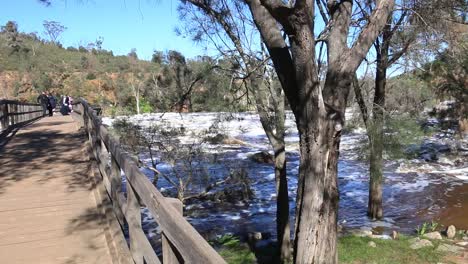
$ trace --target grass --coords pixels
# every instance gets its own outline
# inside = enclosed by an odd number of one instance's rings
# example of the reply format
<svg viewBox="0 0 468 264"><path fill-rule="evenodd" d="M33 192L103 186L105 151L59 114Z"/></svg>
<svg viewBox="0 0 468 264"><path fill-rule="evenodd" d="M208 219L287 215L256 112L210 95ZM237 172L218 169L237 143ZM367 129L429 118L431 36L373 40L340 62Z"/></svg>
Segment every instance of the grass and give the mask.
<svg viewBox="0 0 468 264"><path fill-rule="evenodd" d="M367 237L360 237L350 235L339 238L338 247L339 263L366 264L408 264L406 263L416 264L437 263L443 260L444 255L434 250L438 245L438 241L432 241L435 247L429 247L416 250L411 249L409 240L414 237L401 236L399 240L390 240L374 239ZM255 255L246 244L239 241L239 239L231 235L225 235L211 243L218 249L221 256L230 264L246 264L257 263ZM368 244L371 240L376 244L375 248L369 246ZM262 254L273 254L274 250L272 249L267 251Z"/></svg>
<svg viewBox="0 0 468 264"><path fill-rule="evenodd" d="M428 247L415 250L411 249L409 241L412 237L402 237L398 240L388 240L374 239L367 237L345 236L339 239L338 247L339 261L341 263L346 263L361 264L368 263L391 264L400 264L412 263L416 264L423 263L437 263L442 260L443 255L440 253L435 251L436 245L437 242L433 242L435 247ZM368 244L371 240L376 244L375 248L369 246Z"/></svg>
<svg viewBox="0 0 468 264"><path fill-rule="evenodd" d="M256 258L254 253L250 249L247 244L243 243L236 237L232 235L223 235L223 236L212 242L220 254L226 261L227 263L232 264L246 264L257 263Z"/></svg>

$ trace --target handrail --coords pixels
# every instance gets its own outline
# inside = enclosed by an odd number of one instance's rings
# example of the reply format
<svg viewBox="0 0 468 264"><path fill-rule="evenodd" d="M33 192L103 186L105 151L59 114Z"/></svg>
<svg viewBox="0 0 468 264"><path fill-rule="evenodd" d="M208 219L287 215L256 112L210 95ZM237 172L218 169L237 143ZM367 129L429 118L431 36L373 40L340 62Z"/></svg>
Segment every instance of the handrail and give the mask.
<svg viewBox="0 0 468 264"><path fill-rule="evenodd" d="M182 205L179 200L165 197L158 191L147 177L141 172L135 160L121 148L120 144L110 135L106 127L102 125L95 112L83 98L74 102L74 115L79 117L81 124L85 129L92 146L94 156L108 194L112 202L115 214L122 228L127 221L129 230L129 247L134 263L161 263L144 233L141 224L140 204L145 205L162 230L162 256L164 264L181 263L192 263L221 264L226 263L222 258L196 230L186 220L182 215ZM122 191L122 170L126 180L127 197Z"/></svg>
<svg viewBox="0 0 468 264"><path fill-rule="evenodd" d="M10 130L14 127L20 126L29 122L37 119L43 116L42 106L38 104L22 102L11 100L0 100L0 135Z"/></svg>

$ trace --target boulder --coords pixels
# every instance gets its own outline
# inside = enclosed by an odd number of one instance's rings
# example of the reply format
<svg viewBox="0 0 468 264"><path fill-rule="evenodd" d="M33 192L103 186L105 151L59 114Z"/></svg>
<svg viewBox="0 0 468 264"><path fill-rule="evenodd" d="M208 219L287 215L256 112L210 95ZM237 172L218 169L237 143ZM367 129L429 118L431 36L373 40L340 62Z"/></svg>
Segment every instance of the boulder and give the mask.
<svg viewBox="0 0 468 264"><path fill-rule="evenodd" d="M260 232L249 232L248 235L248 240L251 241L257 241L262 240L262 233Z"/></svg>
<svg viewBox="0 0 468 264"><path fill-rule="evenodd" d="M226 135L221 134L217 134L214 136L206 137L205 140L210 143L212 144L216 144L235 145L245 145L246 143L238 139L226 136Z"/></svg>
<svg viewBox="0 0 468 264"><path fill-rule="evenodd" d="M377 246L375 242L371 241L369 241L368 244L369 248L370 247L376 248Z"/></svg>
<svg viewBox="0 0 468 264"><path fill-rule="evenodd" d="M459 246L446 244L441 244L437 247L436 251L442 252L453 253L457 254L458 253L462 252L464 249L464 248Z"/></svg>
<svg viewBox="0 0 468 264"><path fill-rule="evenodd" d="M261 151L263 152L256 153L250 156L249 158L256 162L261 163L274 164L274 159L273 155L265 151Z"/></svg>
<svg viewBox="0 0 468 264"><path fill-rule="evenodd" d="M385 235L374 235L368 236L375 239L390 240L392 239L391 236L387 235L383 234Z"/></svg>
<svg viewBox="0 0 468 264"><path fill-rule="evenodd" d="M423 237L426 238L434 240L441 240L442 238L441 234L438 232L429 232L431 233L424 234Z"/></svg>
<svg viewBox="0 0 468 264"><path fill-rule="evenodd" d="M432 242L426 239L415 238L410 240L410 248L413 249L419 249L425 247L433 247L433 246Z"/></svg>
<svg viewBox="0 0 468 264"><path fill-rule="evenodd" d="M354 230L352 231L351 231L353 235L360 237L371 237L373 234L371 230Z"/></svg>
<svg viewBox="0 0 468 264"><path fill-rule="evenodd" d="M446 233L448 239L453 239L456 235L456 230L455 226L451 225L447 228Z"/></svg>

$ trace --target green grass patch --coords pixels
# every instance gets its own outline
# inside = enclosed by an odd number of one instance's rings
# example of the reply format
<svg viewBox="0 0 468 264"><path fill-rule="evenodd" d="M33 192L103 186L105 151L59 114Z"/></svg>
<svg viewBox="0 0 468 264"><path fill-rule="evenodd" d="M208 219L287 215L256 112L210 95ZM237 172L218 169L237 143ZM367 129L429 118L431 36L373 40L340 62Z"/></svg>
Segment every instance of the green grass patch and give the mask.
<svg viewBox="0 0 468 264"><path fill-rule="evenodd" d="M428 247L415 250L411 249L409 240L414 237L401 236L399 240L392 240L374 239L367 237L359 237L350 235L339 238L338 245L338 251L339 263L366 264L423 264L443 262L444 253L434 251L440 243L437 241L432 241L434 247ZM224 235L211 243L225 260L230 264L252 264L257 262L256 256L250 249L247 244L240 242L237 237L230 235ZM274 254L274 250L271 249L266 252L263 252L264 256ZM371 240L376 244L375 248L368 245ZM272 261L264 262L260 261L259 263L269 263ZM262 255L261 251L256 254Z"/></svg>
<svg viewBox="0 0 468 264"><path fill-rule="evenodd" d="M227 263L232 264L246 264L257 263L255 255L250 249L246 243L242 243L238 238L232 235L224 235L212 243L218 250L221 256L225 259Z"/></svg>
<svg viewBox="0 0 468 264"><path fill-rule="evenodd" d="M437 242L432 241L435 247L428 247L415 250L411 249L409 241L410 237L402 237L398 240L390 240L374 239L367 237L345 236L339 239L338 247L339 259L339 263L345 263L362 264L367 263L390 264L400 264L412 263L416 264L429 263L436 263L442 260L443 254L436 252ZM369 246L368 244L371 240L376 244L375 248Z"/></svg>

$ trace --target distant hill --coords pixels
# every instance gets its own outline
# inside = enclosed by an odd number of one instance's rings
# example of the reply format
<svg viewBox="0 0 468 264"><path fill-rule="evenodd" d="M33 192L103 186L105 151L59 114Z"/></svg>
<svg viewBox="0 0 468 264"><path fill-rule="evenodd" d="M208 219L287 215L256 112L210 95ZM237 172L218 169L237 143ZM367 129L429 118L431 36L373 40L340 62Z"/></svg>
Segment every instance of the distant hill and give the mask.
<svg viewBox="0 0 468 264"><path fill-rule="evenodd" d="M140 108L141 112L158 111L213 111L226 110L235 99L230 96L229 89L234 89L233 78L220 68L230 68L230 60L215 60L209 57L201 57L187 61L184 56L176 51L161 52L156 50L151 61L139 60L134 49L126 56L114 56L112 52L98 48L99 45L91 44L86 47L63 47L58 43L43 40L33 33L19 33L15 22L7 22L0 33L0 98L5 98L31 101L35 99L41 91L47 90L59 96L65 94L74 97L84 97L94 104L100 104L112 114L119 113L134 113ZM139 101L139 108L135 106Z"/></svg>

